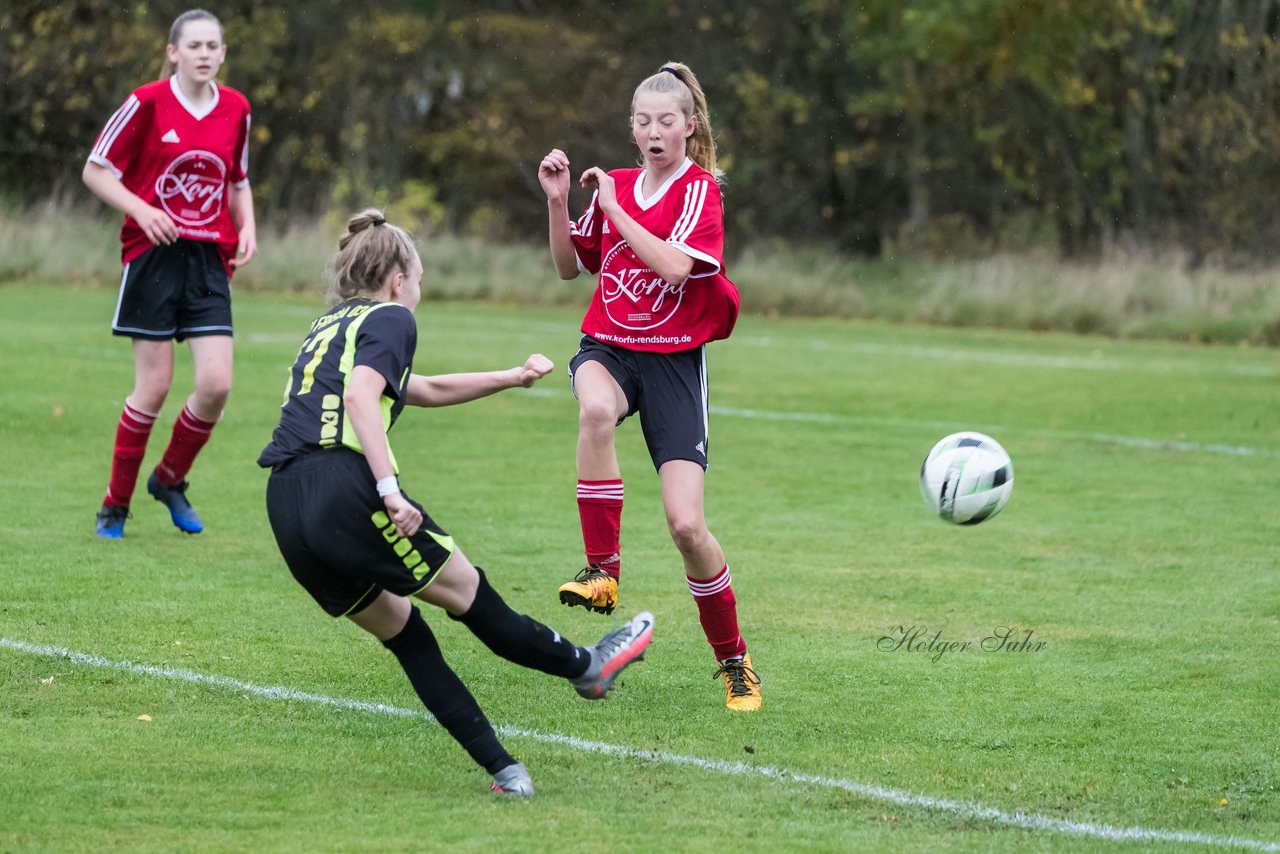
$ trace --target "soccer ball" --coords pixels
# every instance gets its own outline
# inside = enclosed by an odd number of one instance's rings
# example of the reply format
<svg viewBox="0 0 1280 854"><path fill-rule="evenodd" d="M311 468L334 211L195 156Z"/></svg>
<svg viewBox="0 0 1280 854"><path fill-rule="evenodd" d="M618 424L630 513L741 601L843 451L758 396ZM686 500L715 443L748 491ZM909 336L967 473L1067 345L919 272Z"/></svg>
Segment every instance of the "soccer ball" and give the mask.
<svg viewBox="0 0 1280 854"><path fill-rule="evenodd" d="M923 461L920 472L920 488L925 503L931 512L948 522L965 525L977 524L996 515L1008 501L1013 486L1014 476L1011 459L1003 447L991 437L977 432L960 432L945 437L936 444Z"/></svg>

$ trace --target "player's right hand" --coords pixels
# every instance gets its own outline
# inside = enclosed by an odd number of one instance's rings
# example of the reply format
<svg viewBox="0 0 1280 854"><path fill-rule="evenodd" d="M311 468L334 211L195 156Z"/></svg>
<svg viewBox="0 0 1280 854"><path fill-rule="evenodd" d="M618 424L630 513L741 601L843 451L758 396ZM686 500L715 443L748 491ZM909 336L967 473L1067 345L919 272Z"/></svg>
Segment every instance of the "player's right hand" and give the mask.
<svg viewBox="0 0 1280 854"><path fill-rule="evenodd" d="M544 157L539 166L538 175L540 183L549 200L557 201L568 197L570 183L569 160L566 154L560 149L554 149Z"/></svg>
<svg viewBox="0 0 1280 854"><path fill-rule="evenodd" d="M168 245L174 243L178 238L177 226L165 212L149 205L133 216L136 222L153 245L163 244Z"/></svg>

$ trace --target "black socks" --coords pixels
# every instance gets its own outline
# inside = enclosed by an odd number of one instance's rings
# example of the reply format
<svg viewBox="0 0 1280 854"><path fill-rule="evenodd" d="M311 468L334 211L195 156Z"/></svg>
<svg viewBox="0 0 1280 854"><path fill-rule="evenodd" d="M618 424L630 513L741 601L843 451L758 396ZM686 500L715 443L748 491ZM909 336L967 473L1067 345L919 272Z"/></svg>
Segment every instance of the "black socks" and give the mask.
<svg viewBox="0 0 1280 854"><path fill-rule="evenodd" d="M489 722L469 691L448 665L433 634L415 606L404 629L392 639L382 643L395 655L417 694L428 710L477 763L492 775L516 762L498 740Z"/></svg>
<svg viewBox="0 0 1280 854"><path fill-rule="evenodd" d="M449 616L461 622L494 653L514 663L549 674L574 679L584 674L590 662L589 655L548 627L511 609L489 584L482 569L475 567L480 580L474 601L468 611L460 616Z"/></svg>

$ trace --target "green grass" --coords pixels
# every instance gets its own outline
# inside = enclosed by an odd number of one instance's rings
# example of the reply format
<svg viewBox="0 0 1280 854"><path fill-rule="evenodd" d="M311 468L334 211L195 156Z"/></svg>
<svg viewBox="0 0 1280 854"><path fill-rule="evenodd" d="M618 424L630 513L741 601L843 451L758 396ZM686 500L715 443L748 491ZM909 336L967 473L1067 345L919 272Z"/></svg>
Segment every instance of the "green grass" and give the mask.
<svg viewBox="0 0 1280 854"><path fill-rule="evenodd" d="M1277 660L1280 656L1280 584L1275 569L1280 432L1274 400L1280 365L1273 351L839 321L744 319L734 338L710 348L713 409L708 519L732 562L743 627L765 685L765 709L757 716L730 716L662 518L655 478L634 423L618 437L627 489L622 613L655 612L655 645L607 703L585 704L567 686L496 659L457 624L427 612L451 660L496 724L542 735L505 738L532 771L539 795L527 805L488 798L485 777L438 728L421 720L261 695L229 684L201 684L0 646L0 850L253 851L528 848L561 851L726 850L731 844L775 850L1168 850L1170 841L1123 842L1012 827L955 810L906 805L829 785L572 748L549 737L570 734L605 744L841 780L1055 820L1280 841ZM263 513L264 474L253 463L274 425L285 371L320 300L302 295L238 294L236 384L225 418L192 474L192 496L209 530L186 538L141 490L123 543L96 541L91 524L106 479L113 426L133 375L128 346L107 331L115 293L66 287L2 286L0 429L6 476L0 531L0 639L410 710L417 703L390 655L352 625L327 619L283 569ZM506 368L536 349L559 364L541 386L450 409L408 412L392 434L406 484L514 605L583 643L596 639L612 620L557 605L553 588L581 562L573 484L574 409L562 368L575 347L576 309L430 302L419 307L419 371ZM1014 456L1017 481L1008 508L974 529L950 527L924 514L915 485L920 459L939 437L958 428L990 431ZM1033 631L1039 653L880 651L879 638L911 625L976 643L1002 625ZM184 350L173 391L146 462L156 460L191 378Z"/></svg>

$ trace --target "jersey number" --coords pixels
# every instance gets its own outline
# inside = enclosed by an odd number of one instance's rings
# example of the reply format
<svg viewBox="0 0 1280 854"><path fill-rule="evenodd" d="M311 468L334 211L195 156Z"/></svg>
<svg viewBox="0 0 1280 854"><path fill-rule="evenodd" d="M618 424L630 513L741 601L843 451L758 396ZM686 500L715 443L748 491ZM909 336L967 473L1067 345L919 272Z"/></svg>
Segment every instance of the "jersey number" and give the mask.
<svg viewBox="0 0 1280 854"><path fill-rule="evenodd" d="M302 348L303 353L311 352L315 355L303 366L302 379L297 394L300 396L309 393L314 382L314 373L317 366L321 361L339 331L341 324L333 323L319 331L305 341Z"/></svg>

